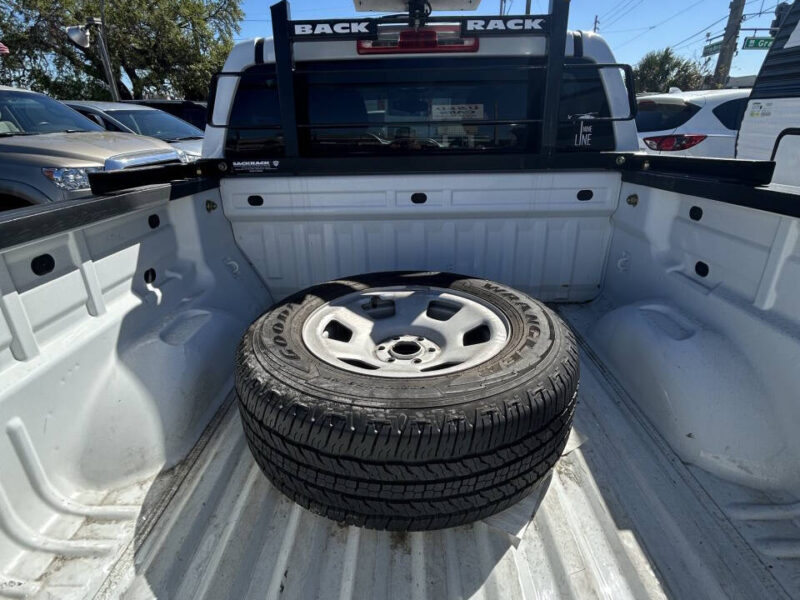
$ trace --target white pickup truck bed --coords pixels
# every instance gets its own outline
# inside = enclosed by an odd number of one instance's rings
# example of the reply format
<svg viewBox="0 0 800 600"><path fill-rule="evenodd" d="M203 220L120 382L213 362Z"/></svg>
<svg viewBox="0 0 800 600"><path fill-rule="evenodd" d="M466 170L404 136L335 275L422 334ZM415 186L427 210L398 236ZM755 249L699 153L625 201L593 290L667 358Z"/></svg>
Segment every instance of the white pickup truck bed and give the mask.
<svg viewBox="0 0 800 600"><path fill-rule="evenodd" d="M536 599L551 598L789 598L800 594L795 560L777 559L774 536L800 547L800 529L790 521L747 521L731 518L731 508L742 502L769 502L767 498L683 464L642 416L596 354L583 343L580 405L571 440L549 483L522 504L476 525L436 532L390 533L342 526L311 513L283 497L260 472L247 449L233 396L227 401L188 458L160 481L148 496L134 536L101 589L98 598L116 598L123 589L129 598L217 599L222 598L353 599L438 598ZM597 315L595 306L565 306L561 312L579 332Z"/></svg>
<svg viewBox="0 0 800 600"><path fill-rule="evenodd" d="M600 170L510 175L482 180L468 177L242 178L186 189L161 185L46 211L37 210L1 223L0 301L0 598L508 598L784 598L800 596L800 537L797 476L798 292L800 257L797 217L745 207L747 186L730 186L731 202L703 183L656 173L626 175ZM302 510L276 491L255 465L244 439L232 390L233 351L245 327L274 301L295 289L344 274L428 266L500 280L552 303L581 339L581 380L573 434L548 486L505 513L457 530L402 534L345 527ZM410 189L426 189L434 205L420 208L406 198ZM54 256L55 270L41 275L30 270L34 258ZM787 202L786 190L758 190L759 198ZM575 199L581 189L594 189L592 202ZM248 205L251 194L263 194L263 207ZM692 184L697 194L673 191Z"/></svg>

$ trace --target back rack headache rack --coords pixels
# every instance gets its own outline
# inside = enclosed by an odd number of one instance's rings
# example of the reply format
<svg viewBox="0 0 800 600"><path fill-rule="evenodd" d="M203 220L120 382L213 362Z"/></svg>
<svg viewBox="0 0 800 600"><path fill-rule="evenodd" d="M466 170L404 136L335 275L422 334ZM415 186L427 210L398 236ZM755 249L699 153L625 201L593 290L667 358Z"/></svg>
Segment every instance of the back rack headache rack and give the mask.
<svg viewBox="0 0 800 600"><path fill-rule="evenodd" d="M281 119L283 125L285 159L291 160L299 157L298 131L295 104L293 44L312 41L355 40L377 39L379 25L394 25L407 21L410 27L417 29L428 23L445 23L459 25L462 37L497 35L527 35L547 37L547 57L540 152L548 156L555 153L558 130L559 103L565 55L569 9L569 0L551 0L551 13L542 15L454 16L431 16L430 0L409 0L407 19L398 16L325 20L291 21L289 0L282 0L270 7L272 20L276 75ZM483 29L490 21L494 26L490 29ZM264 59L257 56L257 63Z"/></svg>

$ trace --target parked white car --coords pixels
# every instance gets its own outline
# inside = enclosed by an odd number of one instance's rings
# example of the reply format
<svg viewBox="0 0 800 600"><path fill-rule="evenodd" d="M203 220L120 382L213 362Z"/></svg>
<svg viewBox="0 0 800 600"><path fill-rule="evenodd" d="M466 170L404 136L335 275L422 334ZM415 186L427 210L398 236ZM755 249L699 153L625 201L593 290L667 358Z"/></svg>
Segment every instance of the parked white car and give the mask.
<svg viewBox="0 0 800 600"><path fill-rule="evenodd" d="M638 113L636 119L640 149L649 153L724 158L733 158L735 154L736 138L750 93L749 89L742 89L681 92L640 97L638 101Z"/></svg>

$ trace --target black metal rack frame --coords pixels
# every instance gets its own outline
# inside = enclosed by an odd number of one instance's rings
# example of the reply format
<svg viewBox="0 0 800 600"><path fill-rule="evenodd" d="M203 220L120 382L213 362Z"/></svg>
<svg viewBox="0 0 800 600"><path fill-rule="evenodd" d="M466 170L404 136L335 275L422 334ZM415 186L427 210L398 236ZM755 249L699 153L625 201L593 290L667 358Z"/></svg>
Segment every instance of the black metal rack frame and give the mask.
<svg viewBox="0 0 800 600"><path fill-rule="evenodd" d="M629 115L622 117L591 117L593 123L634 120L636 113L636 102L633 72L629 65L614 63L570 63L566 61L567 28L570 0L551 0L552 13L540 15L524 15L424 16L423 24L445 23L460 26L462 37L479 37L505 35L528 35L546 38L545 65L527 67L545 70L542 118L525 121L542 123L538 150L504 155L498 162L495 157L480 153L467 153L451 156L433 154L361 157L357 172L368 166L376 172L427 171L432 167L434 171L472 170L482 163L489 170L497 170L492 165L514 165L515 170L554 164L553 158L578 154L585 156L593 152L558 151L557 145L559 126L562 122L579 122L580 116L564 121L559 119L559 107L564 69L602 69L615 68L623 71L628 95ZM242 161L230 160L228 173L269 172L304 174L348 171L353 157L311 157L301 154L298 132L308 127L297 122L296 76L302 71L295 68L294 44L311 41L377 39L380 25L408 25L419 20L409 14L375 18L362 18L291 21L289 0L282 0L271 6L275 68L280 116L280 126L245 128L250 129L282 129L283 156L264 155L263 164L279 163L279 168L253 169L237 167ZM361 24L358 33L300 35L295 28L326 25L330 30L335 24ZM217 83L222 76L240 80L247 71L218 73L212 82L208 103L208 126L227 127L228 123L215 123L213 119ZM486 23L499 21L508 26L506 30L470 30L469 23L477 20ZM254 65L263 65L264 39L259 39L255 45ZM520 31L520 23L533 22L536 26ZM251 164L262 157L254 157L244 162ZM349 124L354 127L370 124ZM432 68L438 63L431 59Z"/></svg>
<svg viewBox="0 0 800 600"><path fill-rule="evenodd" d="M540 22L540 28L525 33L529 35L544 36L547 40L547 58L543 107L540 153L548 156L555 153L559 122L559 103L564 65L570 0L551 0L552 12L548 15L496 16L480 16L481 20L495 20L527 19ZM277 86L284 140L285 158L291 160L299 157L298 130L295 93L293 44L308 41L321 41L319 36L298 36L294 34L296 25L329 24L332 20L318 21L291 21L289 0L282 0L271 7ZM403 17L394 16L381 18L355 18L350 20L369 24L369 30L375 35L380 24L400 24L406 22ZM462 35L466 34L468 17L427 17L423 20L427 23L452 23L461 26ZM604 64L600 65L580 65L598 68L617 67L629 70L628 65ZM340 36L331 39L355 39L355 36ZM629 93L634 97L635 91L629 88ZM520 31L513 31L513 35L520 35ZM632 114L625 119L631 119L636 115ZM360 37L368 38L369 34ZM630 106L635 107L635 101Z"/></svg>

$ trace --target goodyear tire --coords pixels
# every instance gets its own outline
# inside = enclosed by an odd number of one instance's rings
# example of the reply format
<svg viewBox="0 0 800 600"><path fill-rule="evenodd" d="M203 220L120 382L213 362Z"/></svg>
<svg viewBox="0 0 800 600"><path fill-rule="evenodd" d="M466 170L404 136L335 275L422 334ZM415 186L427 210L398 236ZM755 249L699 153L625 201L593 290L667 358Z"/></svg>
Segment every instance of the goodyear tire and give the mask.
<svg viewBox="0 0 800 600"><path fill-rule="evenodd" d="M549 473L563 450L571 427L579 376L577 349L572 333L552 311L524 294L500 284L454 274L402 272L361 275L314 286L280 302L252 324L241 341L236 358L236 387L246 438L257 464L279 490L306 508L340 522L377 529L404 530L438 529L475 521L506 508L524 497Z"/></svg>

